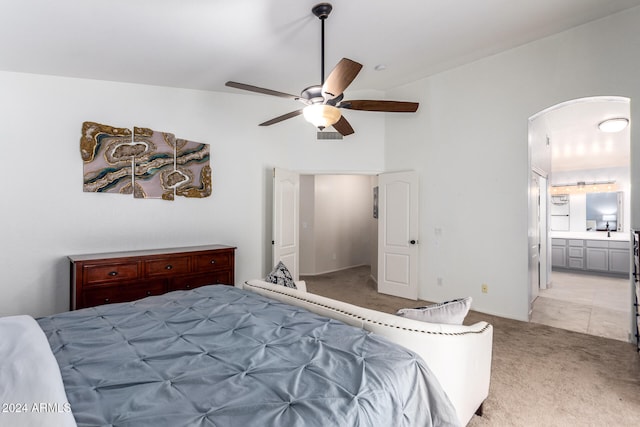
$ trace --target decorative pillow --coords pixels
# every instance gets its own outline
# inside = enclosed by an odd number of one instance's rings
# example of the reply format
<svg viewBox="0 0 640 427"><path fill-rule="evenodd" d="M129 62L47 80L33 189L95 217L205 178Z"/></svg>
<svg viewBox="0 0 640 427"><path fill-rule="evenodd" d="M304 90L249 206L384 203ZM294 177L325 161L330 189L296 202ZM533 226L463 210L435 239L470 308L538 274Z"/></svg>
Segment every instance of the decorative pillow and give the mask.
<svg viewBox="0 0 640 427"><path fill-rule="evenodd" d="M455 324L462 324L469 310L472 300L471 296L466 298L458 299L428 306L422 307L401 309L397 311L396 315L413 319L432 323Z"/></svg>
<svg viewBox="0 0 640 427"><path fill-rule="evenodd" d="M284 264L280 261L268 275L265 279L265 281L276 284L291 288L298 289L289 271Z"/></svg>

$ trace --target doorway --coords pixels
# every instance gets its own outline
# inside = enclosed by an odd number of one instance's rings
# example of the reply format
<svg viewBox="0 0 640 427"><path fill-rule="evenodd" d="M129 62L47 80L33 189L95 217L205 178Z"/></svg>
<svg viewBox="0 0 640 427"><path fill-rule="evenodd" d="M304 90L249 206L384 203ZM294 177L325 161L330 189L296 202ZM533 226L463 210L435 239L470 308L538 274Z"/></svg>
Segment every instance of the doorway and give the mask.
<svg viewBox="0 0 640 427"><path fill-rule="evenodd" d="M377 221L373 212L373 200L374 188L377 184L377 176L360 174L300 174L300 274L307 276L319 275L365 265L371 266L371 275L377 278Z"/></svg>
<svg viewBox="0 0 640 427"><path fill-rule="evenodd" d="M590 97L566 102L550 107L529 119L531 166L548 172L547 197L541 197L541 205L554 206L552 201L563 201L563 209L550 209L545 215L549 235L546 273L548 289L544 289L544 280L539 287L539 296L533 305L530 321L571 330L627 341L631 327L630 275L613 256L630 258L629 243L630 231L628 226L630 215L630 136L628 127L614 133L605 133L597 126L609 118L624 118L628 122L630 115L630 99L621 97ZM602 192L616 192L620 201L619 209L615 213L599 214L597 218L588 219L586 199L595 199L589 195ZM599 223L605 224L604 218L611 220L611 230L605 230ZM535 212L530 208L530 235ZM535 278L531 275L531 294L534 295ZM596 257L602 263L596 268Z"/></svg>

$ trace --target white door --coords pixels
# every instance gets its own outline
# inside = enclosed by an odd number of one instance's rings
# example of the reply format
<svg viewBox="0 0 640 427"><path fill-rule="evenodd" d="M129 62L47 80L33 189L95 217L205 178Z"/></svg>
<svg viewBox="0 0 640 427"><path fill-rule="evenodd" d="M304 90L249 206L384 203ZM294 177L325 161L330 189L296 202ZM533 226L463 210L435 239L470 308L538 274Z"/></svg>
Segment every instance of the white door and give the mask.
<svg viewBox="0 0 640 427"><path fill-rule="evenodd" d="M416 300L418 296L418 182L417 173L413 171L380 174L378 180L379 193L378 250L378 292Z"/></svg>
<svg viewBox="0 0 640 427"><path fill-rule="evenodd" d="M537 298L540 286L540 176L532 170L531 174L530 191L530 198L529 205L531 211L529 216L530 220L529 229L529 281L530 289L529 294L530 312L532 309L534 300Z"/></svg>
<svg viewBox="0 0 640 427"><path fill-rule="evenodd" d="M550 257L549 247L551 242L548 231L548 194L547 190L548 184L547 178L540 176L539 179L540 204L539 209L539 235L540 251L539 255L540 271L539 285L540 289L547 289L547 284L549 283Z"/></svg>
<svg viewBox="0 0 640 427"><path fill-rule="evenodd" d="M297 173L277 168L275 168L273 186L274 190L273 197L273 237L272 241L273 251L273 263L274 267L281 260L290 272L294 280L299 280L299 205L300 177Z"/></svg>

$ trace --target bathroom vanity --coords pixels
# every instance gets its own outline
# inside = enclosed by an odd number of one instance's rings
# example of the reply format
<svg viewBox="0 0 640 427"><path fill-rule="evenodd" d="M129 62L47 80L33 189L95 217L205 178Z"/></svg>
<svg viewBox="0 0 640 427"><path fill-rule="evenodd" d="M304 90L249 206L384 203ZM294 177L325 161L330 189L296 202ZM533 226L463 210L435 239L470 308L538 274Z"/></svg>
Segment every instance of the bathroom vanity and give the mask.
<svg viewBox="0 0 640 427"><path fill-rule="evenodd" d="M609 237L607 232L599 232L552 232L552 268L557 269L562 269L604 273L629 277L631 262L631 243L628 233L612 232Z"/></svg>

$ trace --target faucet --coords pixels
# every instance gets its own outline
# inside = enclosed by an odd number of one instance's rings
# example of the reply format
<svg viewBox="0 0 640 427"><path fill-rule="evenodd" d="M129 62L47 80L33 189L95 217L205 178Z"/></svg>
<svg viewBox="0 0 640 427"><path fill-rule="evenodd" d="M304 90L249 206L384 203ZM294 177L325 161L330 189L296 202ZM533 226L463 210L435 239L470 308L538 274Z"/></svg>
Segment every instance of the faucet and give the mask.
<svg viewBox="0 0 640 427"><path fill-rule="evenodd" d="M607 237L611 237L610 230L609 222L607 220L606 225Z"/></svg>

